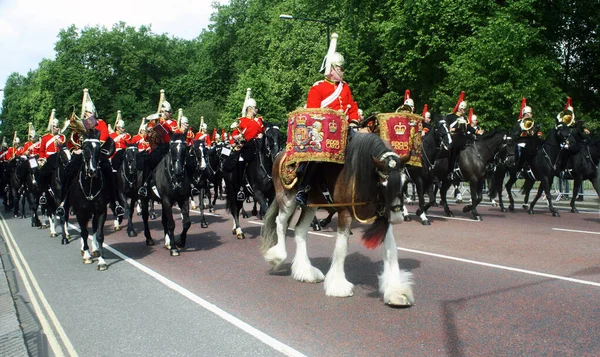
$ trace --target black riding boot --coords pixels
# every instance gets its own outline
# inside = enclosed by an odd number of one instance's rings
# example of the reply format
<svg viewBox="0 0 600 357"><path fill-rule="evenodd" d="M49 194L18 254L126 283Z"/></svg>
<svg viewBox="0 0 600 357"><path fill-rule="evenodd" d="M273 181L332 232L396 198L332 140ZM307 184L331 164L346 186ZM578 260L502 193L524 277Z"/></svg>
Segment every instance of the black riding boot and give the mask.
<svg viewBox="0 0 600 357"><path fill-rule="evenodd" d="M297 173L301 175L299 187L296 197L296 203L303 207L307 205L308 197L308 193L312 187L309 184L314 173L319 165L317 163L309 162L301 162Z"/></svg>
<svg viewBox="0 0 600 357"><path fill-rule="evenodd" d="M113 168L109 161L102 161L100 165L101 165L101 169L104 180L104 184L110 186L108 190L109 196L109 202L114 203L115 207L115 214L120 217L124 216L124 209L119 201L119 197L116 176L113 172Z"/></svg>
<svg viewBox="0 0 600 357"><path fill-rule="evenodd" d="M238 182L240 186L239 190L237 194L237 200L240 201L244 201L246 197L245 196L244 190L245 184L245 173L246 163L247 162L243 161L242 162L238 162Z"/></svg>

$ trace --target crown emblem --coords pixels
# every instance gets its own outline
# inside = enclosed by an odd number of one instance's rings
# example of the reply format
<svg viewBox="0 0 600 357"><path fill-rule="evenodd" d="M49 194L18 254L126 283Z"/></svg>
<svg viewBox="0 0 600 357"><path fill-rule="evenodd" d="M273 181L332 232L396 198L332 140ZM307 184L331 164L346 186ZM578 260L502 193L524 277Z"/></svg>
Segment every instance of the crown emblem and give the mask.
<svg viewBox="0 0 600 357"><path fill-rule="evenodd" d="M302 116L301 115L298 119L297 117L296 123L297 121L297 125L301 126L305 126L306 125L306 121L307 121L306 117Z"/></svg>
<svg viewBox="0 0 600 357"><path fill-rule="evenodd" d="M407 128L404 124L397 124L394 126L394 130L397 135L404 135L405 132Z"/></svg>
<svg viewBox="0 0 600 357"><path fill-rule="evenodd" d="M332 133L336 132L338 127L336 122L335 121L331 121L329 124L329 131Z"/></svg>

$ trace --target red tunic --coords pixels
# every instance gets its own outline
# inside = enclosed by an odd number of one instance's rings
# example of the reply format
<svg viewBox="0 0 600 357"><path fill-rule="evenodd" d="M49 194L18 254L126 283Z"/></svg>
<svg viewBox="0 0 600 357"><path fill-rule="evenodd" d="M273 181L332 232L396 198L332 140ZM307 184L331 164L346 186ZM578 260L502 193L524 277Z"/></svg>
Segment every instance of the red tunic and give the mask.
<svg viewBox="0 0 600 357"><path fill-rule="evenodd" d="M349 122L354 122L358 123L358 108L357 103L353 100L350 88L346 82L342 82L343 87L337 98L334 98L332 102L328 105L326 107L346 113ZM322 108L322 101L324 100L334 93L338 84L327 80L323 80L315 83L309 90L306 107L309 108Z"/></svg>
<svg viewBox="0 0 600 357"><path fill-rule="evenodd" d="M116 152L117 151L123 149L125 149L127 144L131 139L131 135L127 133L119 134L116 132L112 132L114 133L109 134L115 143Z"/></svg>
<svg viewBox="0 0 600 357"><path fill-rule="evenodd" d="M201 132L199 132L195 135L194 140L200 140L204 141L206 146L211 146L212 144L210 137L208 134Z"/></svg>
<svg viewBox="0 0 600 357"><path fill-rule="evenodd" d="M233 131L233 136L239 135L239 133L242 133L246 141L256 138L260 134L264 132L264 127L262 118L260 117L254 118L242 117L238 119L238 127Z"/></svg>
<svg viewBox="0 0 600 357"><path fill-rule="evenodd" d="M100 131L100 136L99 141L104 142L110 137L107 124L106 123L103 119L97 119L96 129Z"/></svg>
<svg viewBox="0 0 600 357"><path fill-rule="evenodd" d="M2 160L4 161L8 161L12 160L15 156L15 153L16 151L14 147L10 147L1 155L3 155Z"/></svg>
<svg viewBox="0 0 600 357"><path fill-rule="evenodd" d="M40 158L46 159L51 155L58 152L61 144L65 143L65 136L61 134L54 135L49 133L42 136L39 151L38 153Z"/></svg>

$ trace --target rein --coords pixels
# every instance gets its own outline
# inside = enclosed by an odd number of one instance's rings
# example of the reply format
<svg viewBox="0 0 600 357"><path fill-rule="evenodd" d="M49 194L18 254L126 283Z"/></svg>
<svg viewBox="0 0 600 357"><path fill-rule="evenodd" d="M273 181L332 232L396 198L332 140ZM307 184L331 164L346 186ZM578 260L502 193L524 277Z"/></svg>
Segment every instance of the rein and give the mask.
<svg viewBox="0 0 600 357"><path fill-rule="evenodd" d="M80 171L78 176L78 182L81 190L84 194L88 200L89 201L91 201L95 199L101 192L103 188L104 182L103 176L100 171L100 179L101 183L100 187L96 193L92 195L92 187L93 189L92 182L95 180L92 178L90 179L89 194L86 194L85 190L83 186L82 177L82 171Z"/></svg>

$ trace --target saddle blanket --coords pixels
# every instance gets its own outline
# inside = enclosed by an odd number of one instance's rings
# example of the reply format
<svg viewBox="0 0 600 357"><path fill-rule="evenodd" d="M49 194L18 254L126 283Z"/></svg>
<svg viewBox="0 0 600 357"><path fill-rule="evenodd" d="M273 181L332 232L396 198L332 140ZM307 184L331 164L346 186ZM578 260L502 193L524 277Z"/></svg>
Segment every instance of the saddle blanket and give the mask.
<svg viewBox="0 0 600 357"><path fill-rule="evenodd" d="M407 112L400 112L398 113L383 113L377 115L380 137L385 141L390 143L393 149L400 157L405 164L413 166L421 167L422 147L422 143L421 132L423 128L421 116Z"/></svg>
<svg viewBox="0 0 600 357"><path fill-rule="evenodd" d="M348 123L344 113L327 108L300 108L288 115L288 130L285 154L281 161L280 168L280 177L285 187L289 189L296 183L298 163L307 161L330 162L340 164L344 164L348 130Z"/></svg>

